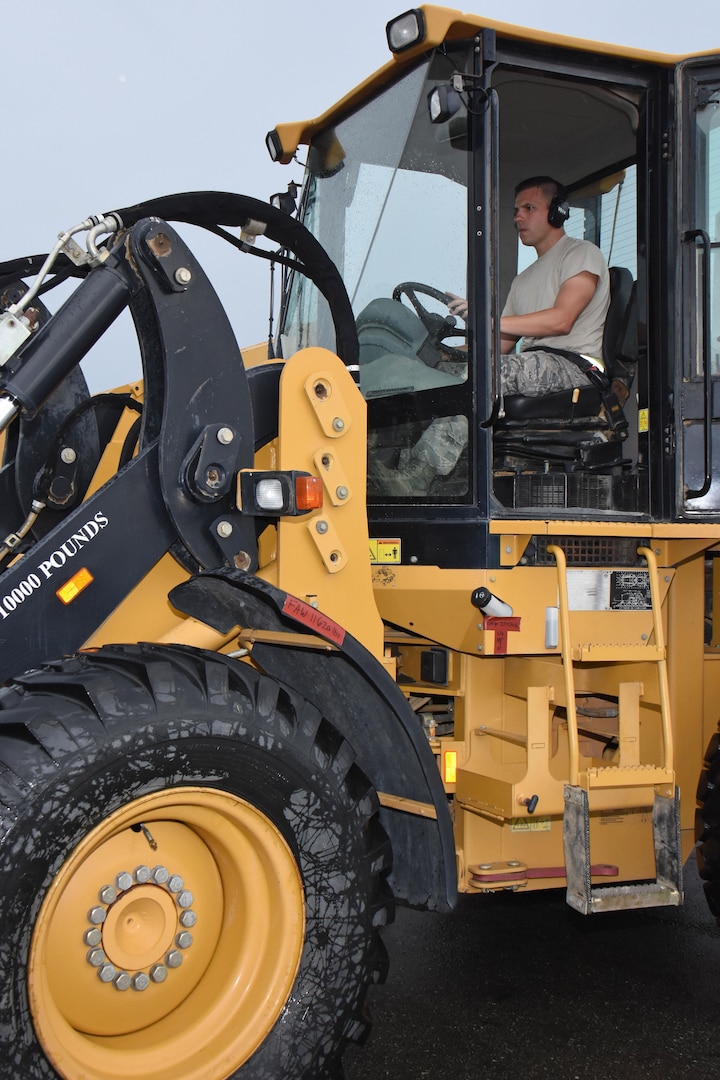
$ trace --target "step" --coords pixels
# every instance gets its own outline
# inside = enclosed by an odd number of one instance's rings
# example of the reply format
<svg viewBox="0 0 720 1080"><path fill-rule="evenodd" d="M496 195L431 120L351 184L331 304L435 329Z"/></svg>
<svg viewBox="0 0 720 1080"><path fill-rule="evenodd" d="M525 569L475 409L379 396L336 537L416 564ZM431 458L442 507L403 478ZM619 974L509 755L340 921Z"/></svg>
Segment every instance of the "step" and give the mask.
<svg viewBox="0 0 720 1080"><path fill-rule="evenodd" d="M628 766L611 766L586 769L587 789L603 789L623 787L644 787L667 786L674 787L674 774L672 770L668 770L651 764L641 764Z"/></svg>
<svg viewBox="0 0 720 1080"><path fill-rule="evenodd" d="M649 883L618 886L593 886L590 891L591 914L610 911L639 909L664 906L680 906L682 902L682 892L676 888L653 882Z"/></svg>
<svg viewBox="0 0 720 1080"><path fill-rule="evenodd" d="M657 880L649 883L604 886L591 884L592 865L590 855L590 820L588 792L580 787L566 784L563 834L567 880L566 900L569 906L583 914L666 906L677 906L682 903L683 896L679 806L679 789L674 788L674 798L655 794L652 805L653 842Z"/></svg>

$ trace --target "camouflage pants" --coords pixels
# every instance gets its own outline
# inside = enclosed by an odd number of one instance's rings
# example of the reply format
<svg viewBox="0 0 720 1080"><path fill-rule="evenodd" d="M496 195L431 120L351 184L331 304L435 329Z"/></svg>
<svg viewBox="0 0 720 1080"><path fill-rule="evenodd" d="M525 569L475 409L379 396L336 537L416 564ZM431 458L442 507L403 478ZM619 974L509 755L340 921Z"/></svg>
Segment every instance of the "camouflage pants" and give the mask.
<svg viewBox="0 0 720 1080"><path fill-rule="evenodd" d="M587 378L581 370L570 360L561 356L544 352L527 351L519 353L505 354L500 357L500 392L504 395L520 393L530 396L537 396L585 385Z"/></svg>

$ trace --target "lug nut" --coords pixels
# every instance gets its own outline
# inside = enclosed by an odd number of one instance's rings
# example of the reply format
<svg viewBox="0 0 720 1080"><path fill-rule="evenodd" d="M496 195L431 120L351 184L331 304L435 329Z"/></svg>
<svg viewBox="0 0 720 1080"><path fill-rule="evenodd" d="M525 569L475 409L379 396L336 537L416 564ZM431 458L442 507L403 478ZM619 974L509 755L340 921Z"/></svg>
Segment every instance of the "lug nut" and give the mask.
<svg viewBox="0 0 720 1080"><path fill-rule="evenodd" d="M88 914L88 921L97 926L102 924L105 920L107 912L105 907L96 906L91 909Z"/></svg>
<svg viewBox="0 0 720 1080"><path fill-rule="evenodd" d="M117 889L112 885L109 884L102 887L99 892L99 898L102 902L104 904L108 906L112 904L117 898Z"/></svg>
<svg viewBox="0 0 720 1080"><path fill-rule="evenodd" d="M83 936L84 943L89 946L92 947L98 946L102 940L102 931L96 927L91 929L86 930Z"/></svg>
<svg viewBox="0 0 720 1080"><path fill-rule="evenodd" d="M172 969L177 968L182 964L183 960L182 954L176 950L170 950L165 957L165 962L168 968Z"/></svg>
<svg viewBox="0 0 720 1080"><path fill-rule="evenodd" d="M151 874L150 868L145 865L139 865L134 871L133 875L136 882L140 884L146 883L149 879Z"/></svg>
<svg viewBox="0 0 720 1080"><path fill-rule="evenodd" d="M184 890L176 898L178 906L183 909L190 908L194 901L194 895L188 890Z"/></svg>
<svg viewBox="0 0 720 1080"><path fill-rule="evenodd" d="M186 949L192 945L193 939L192 934L185 930L176 935L175 941L179 948Z"/></svg>
<svg viewBox="0 0 720 1080"><path fill-rule="evenodd" d="M182 926L188 928L193 927L197 921L197 914L192 910L184 910L179 917L179 921Z"/></svg>
<svg viewBox="0 0 720 1080"><path fill-rule="evenodd" d="M168 880L170 875L166 867L162 865L156 865L151 872L151 876L154 882L158 884L165 884Z"/></svg>
<svg viewBox="0 0 720 1080"><path fill-rule="evenodd" d="M133 989L137 991L143 991L147 989L150 984L150 977L144 972L140 972L133 976L132 983Z"/></svg>
<svg viewBox="0 0 720 1080"><path fill-rule="evenodd" d="M112 963L104 963L98 970L98 978L104 983L110 983L115 979L116 969Z"/></svg>
<svg viewBox="0 0 720 1080"><path fill-rule="evenodd" d="M126 991L131 987L132 981L130 975L126 972L120 972L114 977L113 984L118 991Z"/></svg>
<svg viewBox="0 0 720 1080"><path fill-rule="evenodd" d="M150 979L156 983L162 983L167 979L168 971L164 964L155 964L150 970Z"/></svg>
<svg viewBox="0 0 720 1080"><path fill-rule="evenodd" d="M89 964L94 967L99 968L106 962L106 955L102 949L97 947L89 950L86 957Z"/></svg>
<svg viewBox="0 0 720 1080"><path fill-rule="evenodd" d="M173 874L167 882L167 887L170 892L175 893L179 893L183 888L184 883L183 878L179 875Z"/></svg>
<svg viewBox="0 0 720 1080"><path fill-rule="evenodd" d="M119 892L125 891L132 887L133 883L133 877L127 872L124 871L117 874L115 881L116 886Z"/></svg>

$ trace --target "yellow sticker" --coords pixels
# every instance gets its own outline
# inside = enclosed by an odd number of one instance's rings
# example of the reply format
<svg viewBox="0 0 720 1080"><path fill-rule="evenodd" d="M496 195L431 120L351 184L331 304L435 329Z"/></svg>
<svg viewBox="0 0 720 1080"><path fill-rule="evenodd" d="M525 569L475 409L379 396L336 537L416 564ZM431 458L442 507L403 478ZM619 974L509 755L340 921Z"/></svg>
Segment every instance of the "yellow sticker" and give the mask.
<svg viewBox="0 0 720 1080"><path fill-rule="evenodd" d="M516 818L511 820L510 828L512 832L546 832L551 830L551 819L548 817L534 818L536 817L527 817L525 818Z"/></svg>
<svg viewBox="0 0 720 1080"><path fill-rule="evenodd" d="M649 411L646 407L638 410L638 431L641 433L649 431Z"/></svg>
<svg viewBox="0 0 720 1080"><path fill-rule="evenodd" d="M370 559L371 563L380 563L384 564L401 562L401 542L399 538L393 539L369 539L369 545Z"/></svg>

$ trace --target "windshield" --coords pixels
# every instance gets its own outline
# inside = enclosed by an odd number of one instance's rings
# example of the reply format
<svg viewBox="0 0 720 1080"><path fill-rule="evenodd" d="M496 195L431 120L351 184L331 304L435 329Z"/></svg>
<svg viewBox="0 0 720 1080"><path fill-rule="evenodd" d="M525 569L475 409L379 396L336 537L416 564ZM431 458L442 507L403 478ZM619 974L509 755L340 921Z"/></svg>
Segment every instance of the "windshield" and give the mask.
<svg viewBox="0 0 720 1080"><path fill-rule="evenodd" d="M463 494L467 489L467 416L463 394L441 406L426 399L439 397L423 392L464 386L467 374L465 330L448 315L447 293L466 297L468 168L467 117L462 107L451 124L431 125L426 98L431 88L467 66L466 50L433 57L335 127L323 132L309 147L302 220L327 251L341 273L354 310L360 343L360 385L370 407L369 494L413 497ZM334 349L334 330L326 302L311 283L296 274L290 285L281 332L281 352L286 358L300 348L316 345Z"/></svg>

